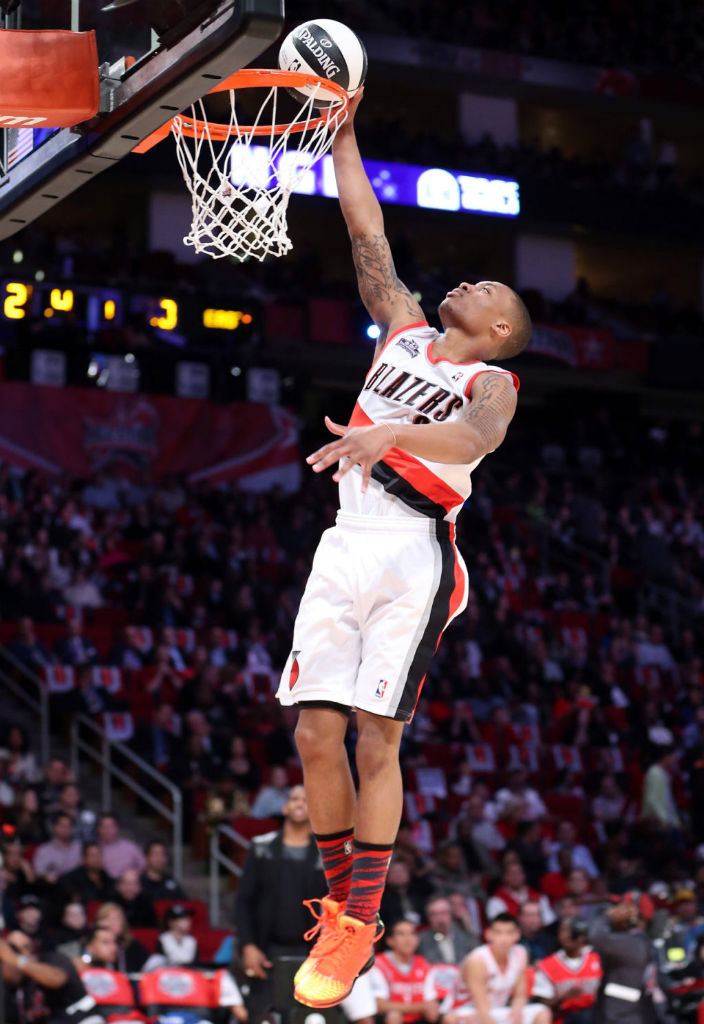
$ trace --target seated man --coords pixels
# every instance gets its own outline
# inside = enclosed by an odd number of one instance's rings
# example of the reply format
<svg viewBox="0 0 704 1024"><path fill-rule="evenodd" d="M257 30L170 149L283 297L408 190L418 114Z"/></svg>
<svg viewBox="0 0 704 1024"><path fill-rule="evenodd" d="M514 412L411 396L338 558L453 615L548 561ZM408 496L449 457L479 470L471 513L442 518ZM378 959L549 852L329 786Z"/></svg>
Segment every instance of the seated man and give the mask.
<svg viewBox="0 0 704 1024"><path fill-rule="evenodd" d="M552 1024L552 1014L548 1007L537 1004L527 1004L526 968L527 956L525 948L519 944L520 932L516 918L506 913L501 913L494 918L485 931L486 942L468 954L461 966L461 976L454 990L448 994L441 1007L443 1024Z"/></svg>
<svg viewBox="0 0 704 1024"><path fill-rule="evenodd" d="M559 950L537 963L532 995L550 1007L563 1024L594 1024L594 1006L602 975L601 959L587 943L588 923L578 918L562 918L559 924L558 933Z"/></svg>
<svg viewBox="0 0 704 1024"><path fill-rule="evenodd" d="M371 987L376 1000L377 1014L383 1018L384 1024L413 1024L424 1021L435 1024L439 1016L439 1006L431 975L432 967L424 957L417 955L419 940L416 927L412 922L399 919L389 928L386 939L389 950L376 956L375 965L370 972Z"/></svg>

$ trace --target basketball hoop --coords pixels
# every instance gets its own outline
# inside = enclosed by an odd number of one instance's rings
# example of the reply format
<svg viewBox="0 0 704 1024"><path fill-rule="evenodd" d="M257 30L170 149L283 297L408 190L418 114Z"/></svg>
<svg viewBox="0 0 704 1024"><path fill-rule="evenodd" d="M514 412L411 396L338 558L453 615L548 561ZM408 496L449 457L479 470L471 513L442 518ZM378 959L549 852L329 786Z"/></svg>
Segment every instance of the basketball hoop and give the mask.
<svg viewBox="0 0 704 1024"><path fill-rule="evenodd" d="M292 71L244 68L214 87L211 93L230 91L230 123L211 123L207 118L202 99L190 108L190 113L177 116L135 148L134 152L145 152L170 133L174 136L179 164L192 201L192 224L184 243L216 259L230 256L239 261L284 255L293 247L287 233L286 213L291 193L320 158L329 151L337 131L345 119L350 97L341 86L313 75ZM267 89L253 124L241 126L236 109L236 94L240 89ZM292 121L277 123L279 90L295 88L308 94ZM315 97L322 91L339 96L339 102L321 111L315 111Z"/></svg>

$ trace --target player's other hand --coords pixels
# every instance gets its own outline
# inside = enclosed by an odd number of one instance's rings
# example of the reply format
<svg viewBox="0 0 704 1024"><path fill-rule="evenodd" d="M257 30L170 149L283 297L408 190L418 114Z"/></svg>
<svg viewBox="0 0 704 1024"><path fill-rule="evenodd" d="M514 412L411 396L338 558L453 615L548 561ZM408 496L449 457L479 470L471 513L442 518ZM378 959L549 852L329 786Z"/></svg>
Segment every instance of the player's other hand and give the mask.
<svg viewBox="0 0 704 1024"><path fill-rule="evenodd" d="M267 978L267 969L273 966L264 953L259 947L252 943L244 946L242 950L242 958L244 970L247 977L255 977L263 979Z"/></svg>
<svg viewBox="0 0 704 1024"><path fill-rule="evenodd" d="M325 445L307 457L306 461L317 474L340 460L341 464L333 475L333 479L337 482L357 464L362 467L362 493L366 492L371 476L373 465L383 457L394 445L393 437L390 429L383 424L350 428L335 423L326 415L325 422L329 432L340 436L340 440Z"/></svg>

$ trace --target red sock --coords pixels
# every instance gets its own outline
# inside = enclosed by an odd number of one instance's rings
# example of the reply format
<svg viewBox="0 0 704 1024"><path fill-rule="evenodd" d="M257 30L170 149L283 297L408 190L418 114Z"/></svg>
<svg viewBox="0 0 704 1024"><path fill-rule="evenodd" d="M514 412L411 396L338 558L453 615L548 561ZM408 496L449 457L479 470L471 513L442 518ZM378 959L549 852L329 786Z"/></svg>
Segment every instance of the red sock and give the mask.
<svg viewBox="0 0 704 1024"><path fill-rule="evenodd" d="M314 835L320 852L330 897L338 902L344 902L348 896L353 864L353 829L327 835Z"/></svg>
<svg viewBox="0 0 704 1024"><path fill-rule="evenodd" d="M376 920L379 910L387 875L388 867L394 847L390 846L365 843L354 840L354 860L350 887L346 910L346 914L369 924Z"/></svg>

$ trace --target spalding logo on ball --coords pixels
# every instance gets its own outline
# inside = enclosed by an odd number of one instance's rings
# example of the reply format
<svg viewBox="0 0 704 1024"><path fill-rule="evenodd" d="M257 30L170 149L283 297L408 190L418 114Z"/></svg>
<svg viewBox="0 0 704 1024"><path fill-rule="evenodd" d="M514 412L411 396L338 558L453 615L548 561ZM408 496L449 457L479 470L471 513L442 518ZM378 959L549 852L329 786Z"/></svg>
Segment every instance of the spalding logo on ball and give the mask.
<svg viewBox="0 0 704 1024"><path fill-rule="evenodd" d="M279 53L279 65L281 69L313 74L322 79L333 81L353 96L364 82L367 70L367 55L364 45L354 32L340 22L330 19L319 19L306 22L293 29L282 43ZM333 93L319 86L315 95L315 107L324 109L340 101ZM302 103L309 98L315 87L305 85L300 89L292 88L288 91Z"/></svg>

